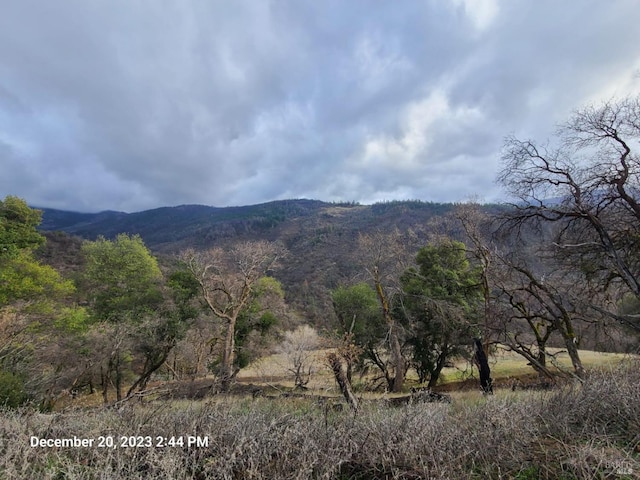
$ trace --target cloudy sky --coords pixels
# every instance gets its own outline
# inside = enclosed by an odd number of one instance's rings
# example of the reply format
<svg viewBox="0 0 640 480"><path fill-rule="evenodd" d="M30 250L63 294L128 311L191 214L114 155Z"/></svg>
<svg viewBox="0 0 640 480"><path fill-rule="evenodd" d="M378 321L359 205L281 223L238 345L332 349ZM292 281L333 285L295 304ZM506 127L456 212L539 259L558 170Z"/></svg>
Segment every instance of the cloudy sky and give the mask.
<svg viewBox="0 0 640 480"><path fill-rule="evenodd" d="M2 0L0 19L0 196L19 195L33 205L84 211L119 210L128 212L163 206L193 203L221 206L253 204L278 199L301 198L368 203L394 199L457 201L476 196L492 202L503 195L493 181L500 166L500 151L505 135L544 140L579 106L640 92L640 6L638 0L269 0Z"/></svg>

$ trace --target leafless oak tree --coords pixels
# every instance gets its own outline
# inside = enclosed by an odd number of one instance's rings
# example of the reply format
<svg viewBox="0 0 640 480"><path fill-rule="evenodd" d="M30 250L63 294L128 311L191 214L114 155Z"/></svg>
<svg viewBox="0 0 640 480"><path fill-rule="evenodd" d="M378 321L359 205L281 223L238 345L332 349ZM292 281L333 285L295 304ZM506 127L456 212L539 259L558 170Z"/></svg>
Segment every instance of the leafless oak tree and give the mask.
<svg viewBox="0 0 640 480"><path fill-rule="evenodd" d="M224 340L220 365L220 391L228 391L232 380L237 372L234 368L235 352L235 333L236 323L242 311L248 306L254 295L258 280L266 274L283 254L285 250L277 244L263 241L241 243L227 250L218 247L203 251L188 250L183 255L183 259L200 285L202 298L212 314L224 322L225 326Z"/></svg>
<svg viewBox="0 0 640 480"><path fill-rule="evenodd" d="M403 244L400 232L396 230L391 233L384 233L380 232L359 236L359 249L360 261L373 284L379 301L382 314L388 328L388 340L394 373L393 380L390 386L393 392L401 391L407 369L407 365L402 353L401 336L401 327L391 314L390 296L392 291L399 288L397 282L400 275L408 263L408 257L406 249Z"/></svg>
<svg viewBox="0 0 640 480"><path fill-rule="evenodd" d="M510 349L526 358L538 373L548 377L553 377L547 365L548 352L546 346L553 335L559 335L571 360L575 375L582 378L585 372L578 350L579 340L576 330L576 322L584 318L584 309L581 305L583 299L569 293L577 286L569 282L571 277L563 272L558 272L540 265L534 266L518 255L497 255L495 259L503 274L495 277L494 291L496 298L502 305L503 332L502 340ZM534 337L533 348L527 338ZM524 330L517 325L525 326Z"/></svg>
<svg viewBox="0 0 640 480"><path fill-rule="evenodd" d="M593 308L640 332L640 315L618 313L617 305L624 294L640 299L640 159L636 150L640 137L640 96L578 110L568 122L558 129L555 145L542 145L530 140L521 140L511 137L506 140L503 157L504 165L498 180L520 201L504 220L508 226L555 224L559 226L550 248L554 249L557 259L581 272L585 281L614 297L610 305L592 304Z"/></svg>
<svg viewBox="0 0 640 480"><path fill-rule="evenodd" d="M575 290L575 275L555 262L552 255L543 255L538 248L538 242L543 246L547 236L536 235L532 245L528 245L521 239L502 237L494 232L496 223L494 217L484 214L477 204L469 203L457 206L453 214L462 224L468 242L480 268L484 305L485 321L483 329L487 339L491 336L500 343L525 358L540 375L552 378L552 374L547 364L547 359L550 355L546 345L556 335L560 336L572 361L575 374L581 378L585 373L578 351L578 337L575 326L576 321L583 319L584 310L577 305L584 300L569 292ZM531 231L527 229L523 236L531 236Z"/></svg>

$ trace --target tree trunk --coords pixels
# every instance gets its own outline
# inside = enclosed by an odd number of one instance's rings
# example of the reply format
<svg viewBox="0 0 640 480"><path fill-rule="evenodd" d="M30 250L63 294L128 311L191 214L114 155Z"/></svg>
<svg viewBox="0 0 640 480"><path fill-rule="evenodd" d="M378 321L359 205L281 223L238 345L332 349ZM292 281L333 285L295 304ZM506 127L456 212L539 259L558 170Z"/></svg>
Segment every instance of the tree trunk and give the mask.
<svg viewBox="0 0 640 480"><path fill-rule="evenodd" d="M353 382L352 381L353 363L353 361L351 359L346 359L346 376L349 383Z"/></svg>
<svg viewBox="0 0 640 480"><path fill-rule="evenodd" d="M406 371L404 358L402 354L398 333L397 335L397 326L394 321L389 332L389 339L391 347L395 373L392 390L394 392L400 392L402 389Z"/></svg>
<svg viewBox="0 0 640 480"><path fill-rule="evenodd" d="M177 355L174 351L173 364L173 365L171 369L172 376L172 380L176 380L177 376L177 370L176 372L177 366Z"/></svg>
<svg viewBox="0 0 640 480"><path fill-rule="evenodd" d="M120 358L120 349L116 349L114 366L115 372L116 401L119 402L122 400L122 372Z"/></svg>
<svg viewBox="0 0 640 480"><path fill-rule="evenodd" d="M196 346L196 365L194 373L193 371L192 379L194 380L199 377L202 369L203 357L204 359L205 344L199 342Z"/></svg>
<svg viewBox="0 0 640 480"><path fill-rule="evenodd" d="M475 357L479 370L481 387L484 394L493 394L492 381L490 374L490 368L487 357L480 339L476 338L475 337L474 342L476 348Z"/></svg>
<svg viewBox="0 0 640 480"><path fill-rule="evenodd" d="M447 358L449 353L447 348L445 348L438 357L434 370L431 372L429 382L427 386L430 389L435 387L443 369L446 363Z"/></svg>
<svg viewBox="0 0 640 480"><path fill-rule="evenodd" d="M131 396L138 386L140 390L145 388L152 374L158 370L166 361L173 346L165 348L155 359L147 359L143 371L139 378L132 385L127 392L126 397Z"/></svg>
<svg viewBox="0 0 640 480"><path fill-rule="evenodd" d="M546 349L546 342L538 341L537 344L538 350L537 354L537 358L538 364L544 370L538 370L539 377L543 377L545 375L544 371L546 371L546 356L547 358Z"/></svg>
<svg viewBox="0 0 640 480"><path fill-rule="evenodd" d="M375 281L376 292L381 305L383 316L389 328L389 341L393 366L394 366L394 376L391 388L392 392L401 392L406 371L404 358L402 354L397 327L397 325L392 316L387 298L380 282L377 278Z"/></svg>
<svg viewBox="0 0 640 480"><path fill-rule="evenodd" d="M220 390L223 392L229 392L231 381L234 375L233 369L235 342L235 328L236 318L228 321L228 322L220 370L221 386Z"/></svg>
<svg viewBox="0 0 640 480"><path fill-rule="evenodd" d="M562 336L573 366L575 374L580 378L585 378L585 370L580 359L577 344L577 337L574 330L571 315L564 309L560 307L560 310L562 314L562 318L556 318L555 323L556 327ZM560 302L556 302L557 305L560 305Z"/></svg>
<svg viewBox="0 0 640 480"><path fill-rule="evenodd" d="M101 381L102 393L103 401L104 405L108 405L108 385L110 381L108 371L106 372L105 373L104 368L101 364L100 371Z"/></svg>
<svg viewBox="0 0 640 480"><path fill-rule="evenodd" d="M576 341L576 337L572 335L568 335L565 339L565 344L573 366L575 374L580 378L585 378L585 370L580 359Z"/></svg>
<svg viewBox="0 0 640 480"><path fill-rule="evenodd" d="M336 354L330 353L327 358L336 380L343 395L354 412L357 412L358 408L358 401L351 388L351 385L344 372L342 367L342 363Z"/></svg>

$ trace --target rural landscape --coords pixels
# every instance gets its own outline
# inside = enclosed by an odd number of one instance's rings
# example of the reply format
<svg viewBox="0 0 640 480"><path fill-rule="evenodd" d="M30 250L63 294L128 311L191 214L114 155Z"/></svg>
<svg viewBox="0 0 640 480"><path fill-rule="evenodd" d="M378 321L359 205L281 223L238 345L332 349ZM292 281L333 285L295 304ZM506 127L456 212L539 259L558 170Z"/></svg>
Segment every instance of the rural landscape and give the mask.
<svg viewBox="0 0 640 480"><path fill-rule="evenodd" d="M59 479L171 478L216 479L640 479L640 157L640 98L632 97L583 107L566 120L551 142L506 137L497 182L513 200L506 203L390 201L369 204L292 199L239 207L177 206L127 213L112 211L81 213L32 205L31 199L9 194L0 203L0 479L38 478Z"/></svg>

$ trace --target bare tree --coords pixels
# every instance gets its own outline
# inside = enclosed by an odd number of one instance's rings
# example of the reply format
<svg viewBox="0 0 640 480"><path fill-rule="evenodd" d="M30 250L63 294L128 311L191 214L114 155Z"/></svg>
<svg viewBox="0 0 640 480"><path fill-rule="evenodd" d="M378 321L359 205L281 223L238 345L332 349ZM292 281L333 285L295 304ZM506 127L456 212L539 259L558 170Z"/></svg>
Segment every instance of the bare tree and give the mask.
<svg viewBox="0 0 640 480"><path fill-rule="evenodd" d="M287 368L294 376L295 387L299 389L305 389L310 379L313 372L313 363L315 351L318 347L320 343L320 338L315 329L307 325L301 325L296 330L284 332L284 340L279 347L278 351L286 357L288 363Z"/></svg>
<svg viewBox="0 0 640 480"><path fill-rule="evenodd" d="M497 299L503 303L502 316L504 320L502 341L512 350L525 357L539 374L552 378L546 361L548 356L547 345L553 334L559 334L572 362L575 374L579 377L583 377L585 372L578 351L579 340L576 331L575 325L584 315L580 300L569 293L576 285L569 283L570 276L539 265L533 266L524 259L512 256L495 256L502 269L502 274L495 284L495 292ZM527 340L533 336L535 347ZM519 325L525 326L524 333Z"/></svg>
<svg viewBox="0 0 640 480"><path fill-rule="evenodd" d="M530 140L524 141L511 137L506 140L503 158L504 166L498 180L520 201L505 218L506 224L513 227L529 224L540 225L552 223L560 225L549 248L554 248L557 259L571 265L582 274L584 281L613 295L613 302L609 305L591 303L593 308L640 332L640 315L618 313L617 307L622 297L628 294L640 300L640 159L634 149L640 137L640 96L579 110L557 132L555 146L542 146Z"/></svg>
<svg viewBox="0 0 640 480"><path fill-rule="evenodd" d="M491 216L482 212L477 204L467 203L457 207L453 214L461 223L479 267L484 299L485 333L496 335L500 342L525 358L539 374L551 378L552 374L547 365L548 352L547 345L555 335L560 335L571 358L575 373L583 377L584 371L577 347L578 339L575 323L583 319L584 309L579 306L586 302L575 293L575 274L555 262L552 255L545 253L544 247L552 229L533 232L527 227L520 238L514 238L495 231L501 215ZM534 237L533 245L528 245L524 238ZM505 255L504 250L512 252Z"/></svg>
<svg viewBox="0 0 640 480"><path fill-rule="evenodd" d="M398 279L408 262L408 257L400 232L396 230L391 233L385 233L379 232L367 235L359 235L359 248L360 260L369 278L373 283L380 305L382 315L388 327L388 341L394 373L390 387L393 392L400 392L402 388L407 369L407 365L402 353L401 334L401 325L392 317L390 299L393 291L399 291Z"/></svg>
<svg viewBox="0 0 640 480"><path fill-rule="evenodd" d="M480 271L481 287L484 304L483 314L484 322L481 341L484 357L489 357L489 346L491 342L491 334L494 320L496 316L495 300L492 293L495 272L494 257L497 249L492 231L493 218L481 208L480 204L475 201L471 201L458 205L453 212L454 217L459 221L463 228L468 246L467 250L475 259Z"/></svg>
<svg viewBox="0 0 640 480"><path fill-rule="evenodd" d="M493 258L493 254L492 250L495 250L491 243L491 235L490 230L491 218L481 210L480 204L473 202L469 202L463 204L457 205L453 214L462 226L469 245L467 251L472 254L480 268L481 285L484 304L485 338L489 330L487 326L491 315L491 275ZM482 347L487 354L486 344Z"/></svg>
<svg viewBox="0 0 640 480"><path fill-rule="evenodd" d="M227 251L217 247L200 253L190 249L183 254L183 259L200 285L202 299L212 314L224 322L225 329L219 373L221 382L221 391L228 391L232 380L238 372L234 370L235 350L235 329L238 318L254 297L256 285L261 277L265 276L283 254L283 250L279 245L264 241L240 243Z"/></svg>
<svg viewBox="0 0 640 480"><path fill-rule="evenodd" d="M507 274L495 283L494 295L497 302L497 316L501 321L495 322L493 326L494 332L502 344L512 351L524 357L538 374L551 379L553 375L547 366L547 345L555 329L553 323L540 316L538 306L527 289L527 284L517 283L521 277L516 275L514 271L506 267Z"/></svg>

